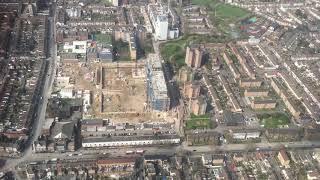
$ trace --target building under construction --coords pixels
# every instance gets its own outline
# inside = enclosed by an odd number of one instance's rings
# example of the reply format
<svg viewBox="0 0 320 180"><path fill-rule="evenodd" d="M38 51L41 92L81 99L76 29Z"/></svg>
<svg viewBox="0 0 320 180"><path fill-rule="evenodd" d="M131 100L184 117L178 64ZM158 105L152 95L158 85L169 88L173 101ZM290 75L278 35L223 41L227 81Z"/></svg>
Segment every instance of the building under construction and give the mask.
<svg viewBox="0 0 320 180"><path fill-rule="evenodd" d="M154 56L150 56L150 57L146 65L147 65L147 90L149 106L150 107L154 110L159 111L165 111L169 110L170 104L170 100L168 96L168 93L166 83L162 69L162 66L159 58L155 54Z"/></svg>

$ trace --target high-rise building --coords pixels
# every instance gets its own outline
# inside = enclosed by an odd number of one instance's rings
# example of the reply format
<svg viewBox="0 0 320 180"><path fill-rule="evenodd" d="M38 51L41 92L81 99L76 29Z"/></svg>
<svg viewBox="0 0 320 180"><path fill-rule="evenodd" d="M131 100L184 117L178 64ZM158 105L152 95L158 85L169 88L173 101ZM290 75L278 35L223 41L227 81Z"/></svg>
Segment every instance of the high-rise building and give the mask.
<svg viewBox="0 0 320 180"><path fill-rule="evenodd" d="M186 50L186 53L185 62L188 66L193 68L197 68L201 67L202 63L203 54L203 50L202 49L198 47L194 48L195 47L190 47L188 46Z"/></svg>
<svg viewBox="0 0 320 180"><path fill-rule="evenodd" d="M167 15L158 15L155 23L155 38L158 40L167 40L168 34L168 19Z"/></svg>
<svg viewBox="0 0 320 180"><path fill-rule="evenodd" d="M179 71L179 82L184 83L188 81L192 81L194 77L194 74L191 68L186 66L184 66L180 68Z"/></svg>
<svg viewBox="0 0 320 180"><path fill-rule="evenodd" d="M184 94L186 98L197 98L199 96L200 92L200 83L197 81L193 82L190 82L185 84L184 90Z"/></svg>

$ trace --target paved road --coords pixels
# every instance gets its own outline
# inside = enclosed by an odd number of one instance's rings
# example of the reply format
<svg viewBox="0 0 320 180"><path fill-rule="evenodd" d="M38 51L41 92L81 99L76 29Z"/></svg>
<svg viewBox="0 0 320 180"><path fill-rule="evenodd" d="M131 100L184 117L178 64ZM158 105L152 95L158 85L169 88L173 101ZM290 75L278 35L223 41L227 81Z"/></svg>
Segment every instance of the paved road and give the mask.
<svg viewBox="0 0 320 180"><path fill-rule="evenodd" d="M307 149L320 148L320 141L316 142L304 141L306 142L276 143L267 143L245 144L228 144L220 146L193 146L188 147L185 143L181 145L177 146L148 147L131 147L116 149L118 148L110 149L82 149L76 152L64 153L42 153L32 154L24 159L24 163L36 161L43 161L57 158L58 159L83 159L87 158L108 157L112 157L127 156L125 151L135 151L139 149L145 150L145 155L161 155L172 156L177 154L188 153L192 156L199 156L203 154L222 152L222 153L233 152L243 152L266 151L277 151L284 147L288 149ZM73 154L72 156L69 154Z"/></svg>

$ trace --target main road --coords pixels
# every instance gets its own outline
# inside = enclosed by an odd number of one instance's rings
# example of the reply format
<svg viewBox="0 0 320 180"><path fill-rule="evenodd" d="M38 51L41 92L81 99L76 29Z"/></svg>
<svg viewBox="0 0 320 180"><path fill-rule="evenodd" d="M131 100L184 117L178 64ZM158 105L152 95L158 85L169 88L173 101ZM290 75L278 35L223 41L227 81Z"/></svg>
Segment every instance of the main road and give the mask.
<svg viewBox="0 0 320 180"><path fill-rule="evenodd" d="M120 157L127 156L126 153L128 151L134 151L142 149L145 150L145 155L153 155L172 156L177 155L188 154L192 156L200 156L204 154L243 152L268 151L278 151L283 148L290 149L298 150L299 149L303 150L316 148L320 148L320 141L315 142L307 141L302 141L298 142L272 143L241 144L226 144L219 146L210 145L204 146L186 146L184 143L180 145L176 146L172 145L173 146L147 147L128 147L124 148L86 149L81 149L76 152L64 153L34 153L24 159L24 163L27 163L37 161L46 161L52 159L63 159L61 160L73 159L81 161L81 159L93 158L110 157Z"/></svg>
<svg viewBox="0 0 320 180"><path fill-rule="evenodd" d="M22 153L20 158L8 160L5 165L2 169L2 171L14 170L15 166L28 159L32 154L32 144L37 138L40 135L41 129L45 119L45 114L48 101L50 96L53 83L56 71L57 47L55 41L55 17L56 5L54 2L51 6L50 16L48 18L49 23L48 30L48 48L49 58L45 59L44 65L45 67L47 63L47 68L43 76L43 82L39 83L39 85L43 85L37 99L38 99L38 103L37 108L34 112L33 119L34 117L32 129L30 133L29 138L26 143L24 151Z"/></svg>

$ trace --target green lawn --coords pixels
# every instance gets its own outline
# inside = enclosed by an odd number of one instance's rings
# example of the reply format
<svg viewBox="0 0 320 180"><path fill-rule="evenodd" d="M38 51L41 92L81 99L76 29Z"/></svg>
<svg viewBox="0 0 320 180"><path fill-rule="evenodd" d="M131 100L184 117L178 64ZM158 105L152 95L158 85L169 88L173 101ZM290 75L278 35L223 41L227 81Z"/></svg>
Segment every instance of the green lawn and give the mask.
<svg viewBox="0 0 320 180"><path fill-rule="evenodd" d="M194 129L210 129L212 128L212 124L211 119L210 119L208 114L202 115L197 116L193 114L191 114L191 116L189 120L187 120L186 124L186 128L187 130Z"/></svg>
<svg viewBox="0 0 320 180"><path fill-rule="evenodd" d="M250 14L247 10L234 6L227 4L222 3L217 0L192 0L193 4L205 7L209 8L208 9L208 13L210 16L210 18L213 23L217 28L217 29L225 34L225 35L230 36L232 32L240 33L239 26L239 21L243 19L250 16ZM232 24L236 26L233 29L230 25Z"/></svg>
<svg viewBox="0 0 320 180"><path fill-rule="evenodd" d="M107 45L111 45L112 43L112 36L109 34L94 34L94 40L98 41L100 43Z"/></svg>
<svg viewBox="0 0 320 180"><path fill-rule="evenodd" d="M216 16L222 18L229 18L233 20L239 20L245 17L249 14L246 10L233 6L226 4L220 4L216 6Z"/></svg>
<svg viewBox="0 0 320 180"><path fill-rule="evenodd" d="M115 60L124 61L130 61L131 59L130 60L129 48L129 44L126 42L119 40L121 41L115 41L113 44L113 50L116 52L117 56L116 55Z"/></svg>
<svg viewBox="0 0 320 180"><path fill-rule="evenodd" d="M261 124L264 125L265 128L278 128L279 126L288 125L290 123L290 119L289 118L286 114L280 113L276 113L268 114L270 113L267 113L263 114L258 114L257 116L260 121Z"/></svg>
<svg viewBox="0 0 320 180"><path fill-rule="evenodd" d="M162 56L164 60L169 62L173 64L176 70L177 70L182 67L185 63L185 53L187 45L191 44L204 43L212 43L225 42L227 37L223 36L219 36L211 35L213 36L205 35L200 35L188 34L190 35L185 35L178 39L177 40L169 41L165 43L161 44L160 49L161 56Z"/></svg>

